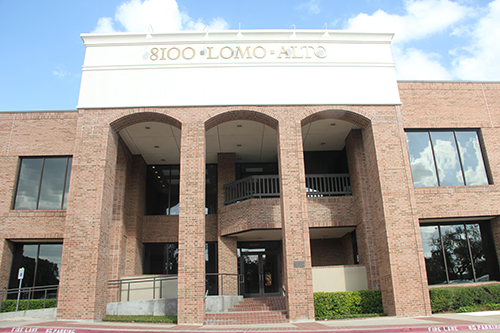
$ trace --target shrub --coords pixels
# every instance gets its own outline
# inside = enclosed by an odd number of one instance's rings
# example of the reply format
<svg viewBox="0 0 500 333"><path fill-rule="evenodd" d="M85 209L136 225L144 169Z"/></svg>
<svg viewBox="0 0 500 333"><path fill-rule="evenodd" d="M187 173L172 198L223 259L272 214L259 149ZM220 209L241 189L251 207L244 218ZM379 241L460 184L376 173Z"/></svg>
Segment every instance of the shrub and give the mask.
<svg viewBox="0 0 500 333"><path fill-rule="evenodd" d="M377 290L362 290L364 291L344 292L319 292L314 294L315 316L318 320L344 317L349 316L357 316L365 314L379 314L383 313L383 308L382 303L381 292Z"/></svg>
<svg viewBox="0 0 500 333"><path fill-rule="evenodd" d="M17 300L4 300L1 305L0 312L15 312L16 308ZM44 309L44 300L35 299L29 301L29 310ZM52 308L57 307L57 303L56 299L47 299L45 302L45 308ZM28 309L28 300L19 300L19 306L18 310L23 311Z"/></svg>
<svg viewBox="0 0 500 333"><path fill-rule="evenodd" d="M490 285L463 287L450 287L430 289L430 294L431 306L433 313L436 313L448 311L455 311L465 307L474 307L478 305L491 304L495 304L500 303L500 284L488 284Z"/></svg>

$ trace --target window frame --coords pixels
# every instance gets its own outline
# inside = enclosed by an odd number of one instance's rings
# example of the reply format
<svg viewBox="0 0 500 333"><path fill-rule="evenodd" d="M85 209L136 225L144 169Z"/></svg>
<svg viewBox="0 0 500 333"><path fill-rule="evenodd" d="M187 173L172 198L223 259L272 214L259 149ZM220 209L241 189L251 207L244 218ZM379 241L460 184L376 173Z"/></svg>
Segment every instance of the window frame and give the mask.
<svg viewBox="0 0 500 333"><path fill-rule="evenodd" d="M47 156L19 156L19 158L17 167L16 184L12 198L11 210L39 210L43 211L48 210L66 210L67 206L67 197L66 188L68 188L68 194L69 192L69 184L73 165L72 161L73 157L72 155L51 155ZM61 200L61 204L59 208L40 209L40 198L42 191L42 186L45 164L46 159L55 159L57 158L65 158L66 160L64 178L62 190ZM23 161L32 159L31 160L37 159L41 159L42 161L40 172L40 176L38 184L38 191L36 199L36 208L32 209L16 208L16 204L18 201L18 195L19 187L21 179L21 173L22 169ZM69 169L69 175L68 172L68 167Z"/></svg>
<svg viewBox="0 0 500 333"><path fill-rule="evenodd" d="M488 273L490 282L500 281L500 263L495 248L495 241L492 236L491 225L491 221L487 220L470 220L464 221L457 220L453 221L420 221L419 227L426 270L427 285L432 286L452 285L457 284L454 279L450 279L450 269L453 265L449 261L449 249L445 248L445 244L442 229L444 227L463 226L465 240L463 240L467 247L467 253L471 270L472 280L464 283L481 283L480 277L477 276L478 268L477 263L474 262L474 252L471 243L472 238L469 234L470 230L467 226L476 225L480 228L481 242L481 247L486 261L491 260L488 265L489 269ZM436 227L438 232L438 237L441 248L441 258L443 266L443 271L446 278L446 282L429 284L429 273L425 255L424 240L422 234L422 227Z"/></svg>
<svg viewBox="0 0 500 333"><path fill-rule="evenodd" d="M410 163L410 169L412 177L412 182L415 188L442 187L473 186L487 186L493 184L492 178L489 167L488 160L484 146L481 129L477 128L408 128L404 130L408 156ZM428 137L430 146L431 148L433 164L437 185L431 186L415 186L415 181L410 158L411 154L408 143L407 133L426 133ZM463 182L463 185L441 185L440 173L438 164L436 160L436 155L433 142L432 133L438 133L440 132L453 132L453 137L461 173ZM456 133L459 132L472 132L476 133L479 147L485 172L487 184L485 185L471 185L467 184L467 181L464 168L464 164Z"/></svg>

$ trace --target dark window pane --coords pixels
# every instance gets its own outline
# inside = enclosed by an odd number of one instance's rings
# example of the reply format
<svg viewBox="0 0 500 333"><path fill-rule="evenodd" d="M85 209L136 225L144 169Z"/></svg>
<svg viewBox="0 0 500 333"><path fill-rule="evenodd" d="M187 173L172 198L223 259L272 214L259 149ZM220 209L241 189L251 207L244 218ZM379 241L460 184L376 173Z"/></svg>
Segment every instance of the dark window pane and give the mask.
<svg viewBox="0 0 500 333"><path fill-rule="evenodd" d="M428 280L428 284L430 285L447 283L447 279L443 257L443 250L440 238L438 226L421 226L420 228L422 239L424 255L426 266Z"/></svg>
<svg viewBox="0 0 500 333"><path fill-rule="evenodd" d="M45 161L43 171L41 188L38 209L62 209L62 204L63 195L65 188L66 167L67 158L47 158Z"/></svg>
<svg viewBox="0 0 500 333"><path fill-rule="evenodd" d="M474 266L476 280L481 281L487 281L489 280L487 263L482 243L481 232L478 224L467 224L466 227L467 235L471 251L472 258Z"/></svg>
<svg viewBox="0 0 500 333"><path fill-rule="evenodd" d="M153 244L144 244L144 257L143 274L178 274L178 247L177 243L155 243Z"/></svg>
<svg viewBox="0 0 500 333"><path fill-rule="evenodd" d="M66 172L66 176L64 192L63 207L61 208L66 209L67 205L69 188L70 179L72 164L72 159L70 156L68 159L68 163Z"/></svg>
<svg viewBox="0 0 500 333"><path fill-rule="evenodd" d="M144 255L144 259L143 274L165 274L165 270L166 254L165 244L162 243L158 244L145 244Z"/></svg>
<svg viewBox="0 0 500 333"><path fill-rule="evenodd" d="M40 249L37 267L37 273L36 284L37 286L48 285L54 285L59 284L59 277L61 265L62 244L40 244Z"/></svg>
<svg viewBox="0 0 500 333"><path fill-rule="evenodd" d="M43 159L22 159L21 164L14 209L27 210L32 210L37 209L37 202L40 184L40 181Z"/></svg>
<svg viewBox="0 0 500 333"><path fill-rule="evenodd" d="M412 173L414 185L415 187L438 186L433 155L428 132L407 132L406 135Z"/></svg>
<svg viewBox="0 0 500 333"><path fill-rule="evenodd" d="M479 143L478 137L476 132L460 132L456 132L457 141L459 146L459 150L462 161L464 173L467 185L488 185L488 179L481 150Z"/></svg>
<svg viewBox="0 0 500 333"><path fill-rule="evenodd" d="M177 243L168 243L167 246L167 258L165 266L166 272L166 274L178 274L178 252L179 252Z"/></svg>
<svg viewBox="0 0 500 333"><path fill-rule="evenodd" d="M445 251L446 261L448 267L449 283L460 283L473 282L474 279L473 274L468 246L465 234L465 226L461 224L462 225L442 225L441 230L442 238Z"/></svg>
<svg viewBox="0 0 500 333"><path fill-rule="evenodd" d="M171 165L153 165L148 167L146 190L146 215L179 215L179 166Z"/></svg>
<svg viewBox="0 0 500 333"><path fill-rule="evenodd" d="M217 242L210 242L205 244L205 267L206 273L217 273L218 269L217 248ZM208 295L218 295L218 276L216 275L206 274L206 291L208 291Z"/></svg>
<svg viewBox="0 0 500 333"><path fill-rule="evenodd" d="M432 141L435 158L436 161L440 186L457 186L464 185L464 182L459 157L453 132L431 132Z"/></svg>
<svg viewBox="0 0 500 333"><path fill-rule="evenodd" d="M169 204L167 212L167 215L179 215L179 183L180 177L179 166L171 166L169 183L170 187L170 197Z"/></svg>
<svg viewBox="0 0 500 333"><path fill-rule="evenodd" d="M216 214L217 212L217 166L216 164L207 164L206 167L206 188L205 195L206 193L205 202L206 207L204 212L207 214Z"/></svg>

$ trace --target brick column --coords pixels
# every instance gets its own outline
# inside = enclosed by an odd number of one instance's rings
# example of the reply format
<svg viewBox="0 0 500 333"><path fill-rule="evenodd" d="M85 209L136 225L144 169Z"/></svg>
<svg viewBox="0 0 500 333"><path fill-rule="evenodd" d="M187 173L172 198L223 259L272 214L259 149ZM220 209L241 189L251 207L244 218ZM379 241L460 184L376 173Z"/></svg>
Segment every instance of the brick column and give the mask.
<svg viewBox="0 0 500 333"><path fill-rule="evenodd" d="M76 319L101 320L106 314L106 304L108 272L110 249L110 235L113 216L113 196L115 180L118 136L99 117L98 111L88 111L82 110L80 114L78 124L79 130L73 160L62 256L62 263L57 315L59 319Z"/></svg>
<svg viewBox="0 0 500 333"><path fill-rule="evenodd" d="M280 190L283 250L283 280L287 294L287 310L291 321L314 320L314 311L309 230L307 207L307 201L305 185L305 173L301 127L300 122L293 118L286 118L280 121L278 130L279 152Z"/></svg>
<svg viewBox="0 0 500 333"><path fill-rule="evenodd" d="M125 275L140 275L143 271L143 245L142 241L143 231L143 219L145 212L145 202L147 165L141 156L132 156L131 166L127 175L125 218L126 251L125 270Z"/></svg>
<svg viewBox="0 0 500 333"><path fill-rule="evenodd" d="M361 130L352 130L346 138L346 147L348 164L354 205L355 218L357 222L356 233L360 265L365 266L367 271L368 285L369 289L376 290L380 289L377 262L377 256L374 238L372 237L373 229L373 221L370 209L370 194L367 182L367 174L364 149Z"/></svg>
<svg viewBox="0 0 500 333"><path fill-rule="evenodd" d="M0 239L0 289L7 289L9 284L10 273L12 264L13 254L13 244L5 239Z"/></svg>
<svg viewBox="0 0 500 333"><path fill-rule="evenodd" d="M237 263L237 239L234 237L230 237L220 236L220 224L218 224L218 253L219 273L234 274L238 274ZM219 210L224 204L224 199L225 195L224 190L224 185L235 181L236 177L235 162L236 160L235 153L218 153L218 164L217 168L218 172L218 206ZM238 279L236 275L234 276L223 276L220 281L220 290L223 291L222 295L238 295Z"/></svg>
<svg viewBox="0 0 500 333"><path fill-rule="evenodd" d="M205 301L204 297L205 291L205 127L203 122L186 123L182 123L180 164L180 195L179 218L179 238L178 291L178 324L203 324L205 309Z"/></svg>
<svg viewBox="0 0 500 333"><path fill-rule="evenodd" d="M431 315L431 310L418 217L414 212L416 205L411 182L411 174L404 132L398 106L377 108L377 118L383 121L373 123L363 131L368 185L373 223L373 237L377 250L379 275L385 313L402 317Z"/></svg>
<svg viewBox="0 0 500 333"><path fill-rule="evenodd" d="M491 220L491 226L493 237L494 244L496 249L497 257L498 258L500 258L500 217L497 217Z"/></svg>

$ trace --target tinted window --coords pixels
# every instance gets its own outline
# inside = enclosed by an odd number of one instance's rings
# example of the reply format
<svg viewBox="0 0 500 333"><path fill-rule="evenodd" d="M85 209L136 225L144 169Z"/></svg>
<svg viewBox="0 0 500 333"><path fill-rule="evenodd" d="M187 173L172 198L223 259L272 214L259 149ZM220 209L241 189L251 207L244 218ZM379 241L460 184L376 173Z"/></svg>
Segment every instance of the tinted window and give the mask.
<svg viewBox="0 0 500 333"><path fill-rule="evenodd" d="M21 160L16 193L13 208L17 210L31 210L66 209L72 158L70 157L44 157L40 158L22 158Z"/></svg>
<svg viewBox="0 0 500 333"><path fill-rule="evenodd" d="M489 184L483 157L478 136L476 131L451 131L410 131L406 132L406 136L414 185L415 187L442 186L485 185Z"/></svg>

